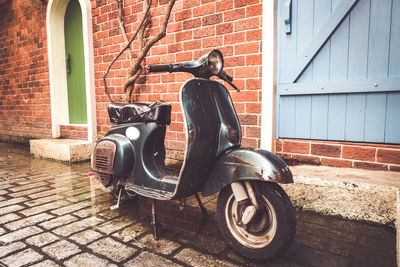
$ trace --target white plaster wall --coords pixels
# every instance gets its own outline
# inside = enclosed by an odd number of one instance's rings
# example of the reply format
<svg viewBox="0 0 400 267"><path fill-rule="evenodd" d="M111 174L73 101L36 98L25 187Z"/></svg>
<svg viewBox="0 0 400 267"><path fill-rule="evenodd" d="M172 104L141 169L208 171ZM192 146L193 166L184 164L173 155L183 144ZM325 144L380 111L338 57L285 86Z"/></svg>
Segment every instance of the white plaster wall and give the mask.
<svg viewBox="0 0 400 267"><path fill-rule="evenodd" d="M263 2L263 26L262 30L263 34L262 59L262 96L261 141L261 148L266 150L273 151L273 141L275 137L275 90L276 86L275 81L276 57L276 0L272 1L268 0Z"/></svg>

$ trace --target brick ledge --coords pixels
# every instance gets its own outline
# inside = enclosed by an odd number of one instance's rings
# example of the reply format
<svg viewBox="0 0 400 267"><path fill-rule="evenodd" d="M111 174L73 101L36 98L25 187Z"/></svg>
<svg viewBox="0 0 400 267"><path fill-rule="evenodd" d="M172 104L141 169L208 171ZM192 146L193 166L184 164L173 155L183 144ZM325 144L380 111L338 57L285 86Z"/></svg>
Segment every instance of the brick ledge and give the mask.
<svg viewBox="0 0 400 267"><path fill-rule="evenodd" d="M276 142L276 154L285 160L290 164L302 163L327 166L369 169L379 170L400 171L400 145L369 144L345 142L337 142L313 140L287 139L278 139Z"/></svg>

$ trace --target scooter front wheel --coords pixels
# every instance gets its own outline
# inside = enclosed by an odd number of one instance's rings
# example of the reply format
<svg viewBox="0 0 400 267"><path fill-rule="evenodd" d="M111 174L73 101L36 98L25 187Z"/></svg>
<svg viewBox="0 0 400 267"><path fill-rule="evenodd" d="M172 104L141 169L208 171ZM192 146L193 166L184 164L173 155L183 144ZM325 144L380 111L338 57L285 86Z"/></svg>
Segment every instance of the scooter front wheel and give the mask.
<svg viewBox="0 0 400 267"><path fill-rule="evenodd" d="M245 207L240 207L235 199L230 186L226 186L220 193L218 198L216 218L221 232L224 236L234 251L244 258L257 261L269 260L283 253L290 245L294 237L296 229L296 222L294 210L289 198L284 191L278 184L263 182L252 182L253 189L256 193L257 201L259 206L255 215L249 223L243 225L240 220L243 211Z"/></svg>

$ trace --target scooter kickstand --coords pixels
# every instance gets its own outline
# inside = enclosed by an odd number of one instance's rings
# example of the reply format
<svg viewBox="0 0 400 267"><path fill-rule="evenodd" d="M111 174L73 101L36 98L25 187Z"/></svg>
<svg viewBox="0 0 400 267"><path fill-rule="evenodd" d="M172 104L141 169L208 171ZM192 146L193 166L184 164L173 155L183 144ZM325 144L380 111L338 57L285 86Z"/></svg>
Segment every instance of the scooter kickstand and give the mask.
<svg viewBox="0 0 400 267"><path fill-rule="evenodd" d="M114 210L119 208L120 200L121 196L122 188L120 188L118 197L117 204L114 205L110 207L110 210Z"/></svg>
<svg viewBox="0 0 400 267"><path fill-rule="evenodd" d="M200 225L197 231L197 233L200 233L203 227L206 223L208 220L209 216L207 211L202 203L201 199L200 198L196 192L195 196L201 210L202 216L202 220Z"/></svg>
<svg viewBox="0 0 400 267"><path fill-rule="evenodd" d="M152 219L151 224L153 225L154 235L154 239L157 240L158 240L157 222L156 207L156 200L154 199L152 199Z"/></svg>
<svg viewBox="0 0 400 267"><path fill-rule="evenodd" d="M201 200L197 193L196 192L195 196L201 210L203 219L207 220L208 218L208 213L204 206L203 205Z"/></svg>

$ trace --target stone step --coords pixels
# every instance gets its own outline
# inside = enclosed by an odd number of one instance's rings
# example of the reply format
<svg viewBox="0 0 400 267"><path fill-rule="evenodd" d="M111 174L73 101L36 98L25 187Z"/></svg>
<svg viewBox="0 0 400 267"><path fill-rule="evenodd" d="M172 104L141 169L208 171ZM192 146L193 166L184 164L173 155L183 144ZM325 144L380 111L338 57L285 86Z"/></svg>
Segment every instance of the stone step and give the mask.
<svg viewBox="0 0 400 267"><path fill-rule="evenodd" d="M41 158L46 158L70 163L84 161L89 160L94 148L94 144L85 140L67 139L37 139L35 140L30 140L30 152L33 156Z"/></svg>

